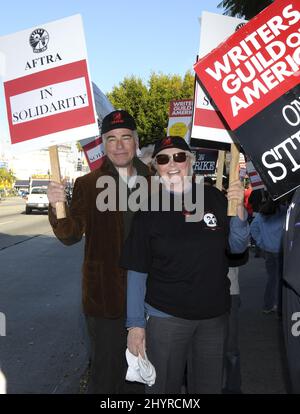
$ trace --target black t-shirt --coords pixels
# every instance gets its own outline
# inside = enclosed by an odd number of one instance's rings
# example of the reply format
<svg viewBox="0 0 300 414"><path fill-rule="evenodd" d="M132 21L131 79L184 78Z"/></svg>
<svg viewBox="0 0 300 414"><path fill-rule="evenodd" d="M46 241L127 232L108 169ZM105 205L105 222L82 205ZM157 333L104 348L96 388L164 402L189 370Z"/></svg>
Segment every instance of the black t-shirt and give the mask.
<svg viewBox="0 0 300 414"><path fill-rule="evenodd" d="M129 237L126 241L121 259L121 266L127 269L148 274L145 301L157 309L177 317L188 319L202 319L214 317L222 314L229 310L230 304L229 279L227 278L228 264L226 253L228 249L229 219L227 215L227 201L223 194L214 187L204 186L204 219L199 222L187 222L182 211L157 211L139 212L135 215Z"/></svg>

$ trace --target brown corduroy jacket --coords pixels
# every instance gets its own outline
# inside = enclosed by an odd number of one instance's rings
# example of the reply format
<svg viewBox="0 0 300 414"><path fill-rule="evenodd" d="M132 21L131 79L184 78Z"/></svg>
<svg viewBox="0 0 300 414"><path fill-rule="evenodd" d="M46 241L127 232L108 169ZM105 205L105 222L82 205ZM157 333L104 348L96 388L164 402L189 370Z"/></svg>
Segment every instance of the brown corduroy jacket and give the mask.
<svg viewBox="0 0 300 414"><path fill-rule="evenodd" d="M82 296L84 313L90 316L112 318L117 318L123 315L125 311L126 295L126 272L119 267L119 260L124 238L123 212L117 211L109 211L101 212L97 209L96 202L97 196L104 189L96 188L96 182L100 176L111 176L118 184L118 173L107 157L100 168L76 180L70 208L66 207L68 217L58 220L49 207L49 221L57 238L65 245L71 245L80 241L85 233L85 246L83 267ZM149 176L149 168L135 157L134 164L138 175Z"/></svg>

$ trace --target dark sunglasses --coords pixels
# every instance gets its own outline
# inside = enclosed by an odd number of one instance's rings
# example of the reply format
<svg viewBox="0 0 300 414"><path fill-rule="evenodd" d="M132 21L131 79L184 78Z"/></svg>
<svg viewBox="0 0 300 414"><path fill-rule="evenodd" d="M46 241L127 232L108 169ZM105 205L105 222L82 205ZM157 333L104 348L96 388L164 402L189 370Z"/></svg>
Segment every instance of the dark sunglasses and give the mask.
<svg viewBox="0 0 300 414"><path fill-rule="evenodd" d="M162 165L168 164L173 157L173 161L179 163L185 162L187 158L187 154L184 152L179 152L171 155L165 154L159 154L156 156L156 160L157 164Z"/></svg>

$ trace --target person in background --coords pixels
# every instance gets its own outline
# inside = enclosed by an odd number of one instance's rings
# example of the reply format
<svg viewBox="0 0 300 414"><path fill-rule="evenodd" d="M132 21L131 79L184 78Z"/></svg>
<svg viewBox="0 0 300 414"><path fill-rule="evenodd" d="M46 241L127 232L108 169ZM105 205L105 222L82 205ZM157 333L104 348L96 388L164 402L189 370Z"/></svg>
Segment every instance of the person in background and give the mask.
<svg viewBox="0 0 300 414"><path fill-rule="evenodd" d="M171 203L168 212L161 205L158 211L140 211L135 216L129 237L126 241L120 263L128 272L127 306L128 350L135 355L144 354L146 347L148 358L155 367L157 375L155 384L150 387L146 386L146 393L181 393L185 368L187 363L187 393L221 393L222 387L223 352L230 306L230 299L227 252L243 253L248 245L249 230L244 207L244 190L239 180L232 183L228 190L228 199L237 201L237 216L230 219L227 215L227 199L217 188L204 185L204 215L202 220L192 222L185 219L191 213L185 210L177 211L173 207L177 198L181 199L187 192L195 193L198 185L191 179L188 186L183 185L185 178L192 175L193 156L187 143L180 137L167 137L156 142L153 154L153 163L161 180L161 191L169 192Z"/></svg>
<svg viewBox="0 0 300 414"><path fill-rule="evenodd" d="M249 199L251 195L252 191L252 187L250 182L248 182L245 184L244 197L244 205L248 213L248 218L251 219L253 213L253 209L249 201Z"/></svg>
<svg viewBox="0 0 300 414"><path fill-rule="evenodd" d="M264 294L263 311L266 314L277 311L279 315L281 314L282 282L282 242L284 223L286 212L286 206L273 201L269 196L267 201L262 205L260 211L252 222L250 228L250 232L256 243L264 252L266 270L267 272L267 281Z"/></svg>
<svg viewBox="0 0 300 414"><path fill-rule="evenodd" d="M253 213L254 218L256 214L259 213L260 209L262 205L266 200L266 193L264 189L259 189L255 190L252 190L252 191L249 197L248 201L252 208L253 212Z"/></svg>
<svg viewBox="0 0 300 414"><path fill-rule="evenodd" d="M251 218L250 224L252 223L251 222L259 212L262 205L266 200L266 193L264 189L258 189L254 190L254 188L250 195L248 201L253 211ZM254 257L257 258L261 257L264 254L251 236L251 241L252 245L254 248Z"/></svg>
<svg viewBox="0 0 300 414"><path fill-rule="evenodd" d="M215 181L210 177L209 176L205 176L204 179L204 185L214 186L215 185Z"/></svg>
<svg viewBox="0 0 300 414"><path fill-rule="evenodd" d="M111 190L115 196L120 181L128 182L128 195L132 190L129 185L129 181L134 185L137 175L148 176L149 170L143 163L136 158L136 151L138 147L138 138L135 121L128 112L121 110L110 112L103 120L102 127L102 139L104 146L106 158L101 167L76 180L74 188L70 207L66 206L67 216L61 219L56 218L56 202L66 202L64 186L56 182L50 182L48 189L48 196L50 204L49 219L55 235L64 245L71 245L80 241L85 234L82 292L83 310L85 315L91 343L91 369L87 393L98 394L143 393L143 386L139 384L124 383L127 368L125 356L126 344L125 314L126 292L126 273L118 265L122 245L129 232L133 215L133 211L99 211L96 204L96 199L104 189L97 186L98 180L102 177L110 177L116 185Z"/></svg>

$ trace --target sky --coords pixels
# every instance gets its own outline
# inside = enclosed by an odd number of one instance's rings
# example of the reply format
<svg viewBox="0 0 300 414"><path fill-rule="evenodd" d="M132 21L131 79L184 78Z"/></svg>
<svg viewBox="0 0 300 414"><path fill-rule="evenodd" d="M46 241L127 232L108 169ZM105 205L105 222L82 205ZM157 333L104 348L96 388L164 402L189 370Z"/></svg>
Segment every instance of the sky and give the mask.
<svg viewBox="0 0 300 414"><path fill-rule="evenodd" d="M192 70L199 48L200 25L198 20L202 11L207 11L222 14L222 10L216 7L221 0L109 0L55 0L40 2L29 0L1 1L0 28L0 36L14 33L29 28L35 28L45 23L71 16L78 13L82 15L86 42L91 80L96 83L103 93L109 92L125 78L133 75L142 78L146 83L153 71L159 73L184 75L188 70ZM2 149L7 147L8 135L4 103L2 81L0 91L0 157Z"/></svg>

